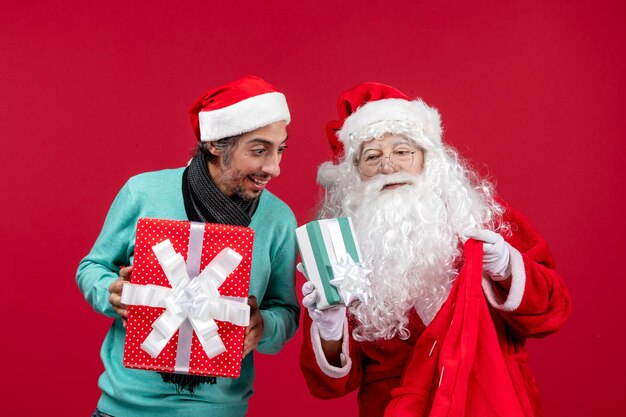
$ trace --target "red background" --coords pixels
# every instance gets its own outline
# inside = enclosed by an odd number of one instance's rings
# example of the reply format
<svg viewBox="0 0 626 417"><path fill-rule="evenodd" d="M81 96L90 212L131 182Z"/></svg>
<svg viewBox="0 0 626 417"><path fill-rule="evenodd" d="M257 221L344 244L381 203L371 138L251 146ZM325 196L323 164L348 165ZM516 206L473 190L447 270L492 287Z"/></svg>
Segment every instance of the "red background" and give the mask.
<svg viewBox="0 0 626 417"><path fill-rule="evenodd" d="M316 166L329 157L324 134L325 123L336 115L335 100L339 92L367 79L388 83L437 107L443 116L446 140L496 181L501 195L525 214L549 241L572 294L574 310L566 327L554 336L529 342L532 366L539 383L548 416L626 416L624 278L624 143L625 3L605 0L500 2L430 1L366 2L318 0L314 2L266 2L254 7L234 1L174 2L74 2L28 1L3 5L0 15L0 123L2 180L0 184L3 281L0 302L2 309L0 415L33 415L86 416L94 409L98 396L99 348L111 320L93 312L77 289L74 277L77 264L94 243L112 199L128 177L141 172L186 164L195 141L185 112L203 90L252 72L276 84L289 98L293 121L281 175L269 188L292 206L301 224L310 218L318 193L315 183ZM355 415L354 396L326 403L309 396L296 364L301 338L299 333L278 356L256 355L258 376L250 416L320 415L322 407L332 415Z"/></svg>

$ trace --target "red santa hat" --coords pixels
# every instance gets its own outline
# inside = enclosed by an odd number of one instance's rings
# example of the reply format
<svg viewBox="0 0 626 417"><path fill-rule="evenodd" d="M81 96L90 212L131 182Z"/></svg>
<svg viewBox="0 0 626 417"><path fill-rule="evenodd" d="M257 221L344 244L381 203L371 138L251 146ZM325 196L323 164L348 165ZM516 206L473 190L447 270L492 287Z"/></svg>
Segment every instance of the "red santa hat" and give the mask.
<svg viewBox="0 0 626 417"><path fill-rule="evenodd" d="M348 154L353 155L363 141L382 136L387 133L403 135L417 141L419 145L428 148L441 143L441 120L437 110L428 106L420 99L411 100L407 95L390 86L372 82L362 84L343 93L339 96L337 104L340 119L328 123L326 131L333 154L335 164Z"/></svg>
<svg viewBox="0 0 626 417"><path fill-rule="evenodd" d="M255 76L245 76L245 77L207 91L195 102L190 110L190 117L198 141L213 141L242 134L279 121L290 122L290 115L285 96L265 80Z"/></svg>

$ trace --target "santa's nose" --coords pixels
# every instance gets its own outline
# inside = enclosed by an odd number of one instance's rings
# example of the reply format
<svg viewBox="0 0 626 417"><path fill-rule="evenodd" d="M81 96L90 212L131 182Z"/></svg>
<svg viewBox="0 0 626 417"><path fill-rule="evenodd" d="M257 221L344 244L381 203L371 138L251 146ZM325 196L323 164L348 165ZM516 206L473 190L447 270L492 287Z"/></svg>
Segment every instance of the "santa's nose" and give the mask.
<svg viewBox="0 0 626 417"><path fill-rule="evenodd" d="M397 169L390 157L384 157L381 162L381 172L384 174L389 174L393 173L397 171Z"/></svg>

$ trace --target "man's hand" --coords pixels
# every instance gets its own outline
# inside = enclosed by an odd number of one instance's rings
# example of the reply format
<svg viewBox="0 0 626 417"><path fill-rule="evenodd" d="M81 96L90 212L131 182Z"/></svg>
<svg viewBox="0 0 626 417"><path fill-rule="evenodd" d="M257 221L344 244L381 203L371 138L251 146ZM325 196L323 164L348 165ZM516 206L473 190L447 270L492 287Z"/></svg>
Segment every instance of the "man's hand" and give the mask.
<svg viewBox="0 0 626 417"><path fill-rule="evenodd" d="M490 230L470 229L464 234L467 236L483 242L483 271L487 273L495 281L503 281L510 277L511 273L510 256L510 251L508 246L501 235Z"/></svg>
<svg viewBox="0 0 626 417"><path fill-rule="evenodd" d="M245 331L244 347L243 354L244 357L250 352L256 348L260 341L263 335L264 327L263 319L258 306L256 296L248 296L248 303L250 307L250 322Z"/></svg>
<svg viewBox="0 0 626 417"><path fill-rule="evenodd" d="M119 272L119 278L112 283L109 287L109 301L116 313L121 317L122 321L123 327L126 327L127 319L127 306L121 303L121 297L122 289L124 284L130 282L132 274L132 266L121 268Z"/></svg>
<svg viewBox="0 0 626 417"><path fill-rule="evenodd" d="M344 322L346 319L346 310L345 306L341 305L324 310L319 310L315 308L317 297L317 292L311 282L305 282L301 289L304 297L302 301L303 306L307 308L310 317L317 325L319 332L321 338L328 341L340 341L343 337Z"/></svg>

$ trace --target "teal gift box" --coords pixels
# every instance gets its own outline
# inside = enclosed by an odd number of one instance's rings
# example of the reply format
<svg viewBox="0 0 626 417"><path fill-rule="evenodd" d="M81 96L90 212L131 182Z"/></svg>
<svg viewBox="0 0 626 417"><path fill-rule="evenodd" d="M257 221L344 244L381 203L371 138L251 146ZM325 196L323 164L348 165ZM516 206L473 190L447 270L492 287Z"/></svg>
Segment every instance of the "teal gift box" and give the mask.
<svg viewBox="0 0 626 417"><path fill-rule="evenodd" d="M315 287L319 295L316 308L323 310L339 304L348 305L353 295L363 300L363 293L368 293L369 289L364 272L366 272L361 266L361 257L352 222L348 216L340 218L317 220L306 224L296 229L296 234L304 275ZM346 272L342 277L338 277L338 271Z"/></svg>

